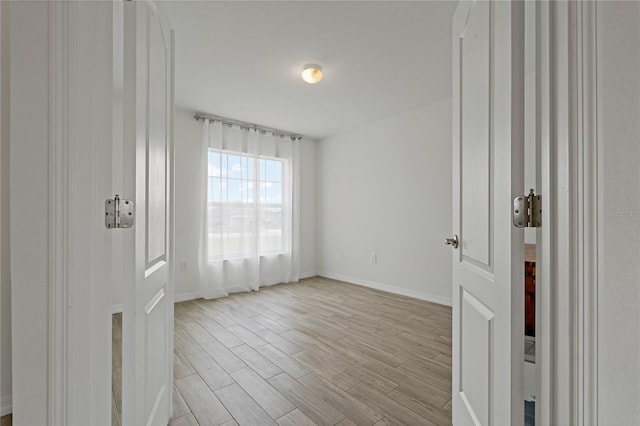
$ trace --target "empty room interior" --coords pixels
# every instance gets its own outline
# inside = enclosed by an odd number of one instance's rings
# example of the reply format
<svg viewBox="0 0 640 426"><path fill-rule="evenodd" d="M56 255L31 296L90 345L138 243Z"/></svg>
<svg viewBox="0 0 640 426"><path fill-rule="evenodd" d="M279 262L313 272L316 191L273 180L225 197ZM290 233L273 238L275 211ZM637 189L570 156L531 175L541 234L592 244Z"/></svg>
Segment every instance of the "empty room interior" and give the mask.
<svg viewBox="0 0 640 426"><path fill-rule="evenodd" d="M640 424L638 255L640 99L640 3L611 1L136 1L116 2L0 2L0 255L0 426L53 424L271 425L363 425Z"/></svg>
<svg viewBox="0 0 640 426"><path fill-rule="evenodd" d="M163 4L175 35L175 355L172 424L360 424L449 424L451 420L451 255L442 242L451 226L451 52L449 40L455 3L267 2L179 2ZM300 77L306 65L318 65L323 80L311 85ZM118 389L118 369L114 369L114 389ZM119 417L116 391L113 418ZM113 304L121 305L116 288ZM209 265L203 269L203 249Z"/></svg>

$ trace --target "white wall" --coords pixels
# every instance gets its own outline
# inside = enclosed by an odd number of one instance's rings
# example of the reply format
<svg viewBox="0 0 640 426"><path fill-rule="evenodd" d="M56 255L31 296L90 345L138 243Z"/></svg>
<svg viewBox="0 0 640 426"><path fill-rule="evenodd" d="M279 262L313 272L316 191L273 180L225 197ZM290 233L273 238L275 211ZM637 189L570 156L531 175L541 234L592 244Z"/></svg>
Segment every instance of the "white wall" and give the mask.
<svg viewBox="0 0 640 426"><path fill-rule="evenodd" d="M200 179L198 175L201 144L201 124L194 119L194 111L177 107L175 114L175 138L176 186L175 190L176 210L176 300L186 300L190 298L198 297L198 284L199 278L198 267L199 221L199 192ZM315 168L316 142L304 139L300 143L300 177L301 181L300 202L301 206L300 221L300 268L301 276L315 275L316 269L316 172ZM187 262L187 271L181 271L179 267L181 262Z"/></svg>
<svg viewBox="0 0 640 426"><path fill-rule="evenodd" d="M445 100L407 113L372 123L357 129L321 140L318 144L318 252L320 275L447 304L451 304L451 249L442 242L451 234L451 100ZM377 263L372 263L372 253L377 253Z"/></svg>
<svg viewBox="0 0 640 426"><path fill-rule="evenodd" d="M0 139L1 143L0 148L0 252L0 416L11 412L11 294L9 216L9 153L9 64L9 27L8 2L0 2L0 9Z"/></svg>
<svg viewBox="0 0 640 426"><path fill-rule="evenodd" d="M198 176L201 145L201 131L198 123L194 120L192 111L179 108L175 110L175 193L176 207L175 230L176 276L175 291L176 295L185 300L198 291L199 274L198 269L199 219L200 211L199 200L200 176ZM179 267L180 262L187 262L187 271L181 271Z"/></svg>
<svg viewBox="0 0 640 426"><path fill-rule="evenodd" d="M599 216L600 262L598 294L598 422L603 425L640 425L640 195L640 81L640 2L625 2L599 2L597 12L598 99L599 131L598 140L600 160L598 173L600 182L599 191L602 207Z"/></svg>
<svg viewBox="0 0 640 426"><path fill-rule="evenodd" d="M317 142L309 139L304 139L300 143L300 249L301 253L300 260L300 278L315 276L318 270L317 263Z"/></svg>

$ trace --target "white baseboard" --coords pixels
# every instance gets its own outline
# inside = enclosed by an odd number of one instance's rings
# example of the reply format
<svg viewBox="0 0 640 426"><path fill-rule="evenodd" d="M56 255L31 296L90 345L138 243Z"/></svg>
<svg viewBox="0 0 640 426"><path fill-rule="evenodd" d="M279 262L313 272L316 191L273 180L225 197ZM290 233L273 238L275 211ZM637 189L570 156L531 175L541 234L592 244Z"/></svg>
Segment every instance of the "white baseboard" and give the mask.
<svg viewBox="0 0 640 426"><path fill-rule="evenodd" d="M299 274L299 279L303 279L310 278L314 277L318 275L318 271L311 271L309 272L304 272Z"/></svg>
<svg viewBox="0 0 640 426"><path fill-rule="evenodd" d="M370 288L383 291L394 294L410 297L417 299L431 302L442 305L452 307L452 299L414 290L402 288L395 286L354 277L337 274L325 271L319 271L317 275L327 278L337 280Z"/></svg>
<svg viewBox="0 0 640 426"><path fill-rule="evenodd" d="M200 291L175 294L174 297L174 303L176 303L193 300L200 299L200 298L211 299L226 297L228 294L223 291L214 290L205 292Z"/></svg>
<svg viewBox="0 0 640 426"><path fill-rule="evenodd" d="M185 293L175 294L174 299L174 303L177 303L186 301L195 300L203 297L201 292L189 292Z"/></svg>
<svg viewBox="0 0 640 426"><path fill-rule="evenodd" d="M113 305L112 306L112 314L121 313L123 312L123 305L121 304L115 304Z"/></svg>
<svg viewBox="0 0 640 426"><path fill-rule="evenodd" d="M248 289L247 287L243 286L238 286L230 287L226 289L225 290L227 294L228 295L238 293L245 293L253 291L252 289ZM220 296L223 297L225 296Z"/></svg>
<svg viewBox="0 0 640 426"><path fill-rule="evenodd" d="M5 395L7 396L2 396L0 400L0 416L4 416L12 413L12 396L10 395Z"/></svg>
<svg viewBox="0 0 640 426"><path fill-rule="evenodd" d="M207 292L200 291L175 294L174 299L174 303L176 303L198 299L200 298L213 299L225 297L233 293L247 292L252 291L240 286L230 288L225 291L219 290L214 290ZM316 271L300 273L298 279L310 278L319 275ZM282 282L277 282L271 285L280 284ZM268 287L269 285L264 285L261 287Z"/></svg>

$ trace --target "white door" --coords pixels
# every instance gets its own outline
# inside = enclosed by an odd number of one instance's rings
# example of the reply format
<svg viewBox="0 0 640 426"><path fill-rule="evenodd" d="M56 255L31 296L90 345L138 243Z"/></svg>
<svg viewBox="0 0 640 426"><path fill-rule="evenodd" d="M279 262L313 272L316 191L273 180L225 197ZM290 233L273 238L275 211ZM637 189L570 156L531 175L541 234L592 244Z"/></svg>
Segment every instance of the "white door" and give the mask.
<svg viewBox="0 0 640 426"><path fill-rule="evenodd" d="M524 299L523 230L512 226L511 207L513 197L523 189L523 6L517 1L480 1L461 2L453 19L453 233L459 237L459 246L453 250L453 358L452 413L454 425L510 425L523 424L523 313Z"/></svg>
<svg viewBox="0 0 640 426"><path fill-rule="evenodd" d="M123 425L167 425L170 416L172 397L173 312L172 203L172 106L172 35L154 3L147 1L124 2L124 94L123 98L124 162L125 188L128 184L135 203L135 223L129 240L124 242L125 258L125 274L136 277L126 284L123 323Z"/></svg>

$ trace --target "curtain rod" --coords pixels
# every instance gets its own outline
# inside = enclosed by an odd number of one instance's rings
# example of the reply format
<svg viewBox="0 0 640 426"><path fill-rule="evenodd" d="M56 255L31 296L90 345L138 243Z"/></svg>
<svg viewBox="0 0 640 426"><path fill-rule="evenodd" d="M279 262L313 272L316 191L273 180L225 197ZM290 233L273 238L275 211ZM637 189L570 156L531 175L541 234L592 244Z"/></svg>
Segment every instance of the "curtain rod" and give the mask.
<svg viewBox="0 0 640 426"><path fill-rule="evenodd" d="M219 122L230 127L235 125L241 128L252 129L262 134L271 133L275 136L280 136L281 138L288 137L293 141L299 141L302 139L302 135L292 133L247 122L210 114L198 112L193 116L197 121L201 120L205 121L207 120L211 122Z"/></svg>

